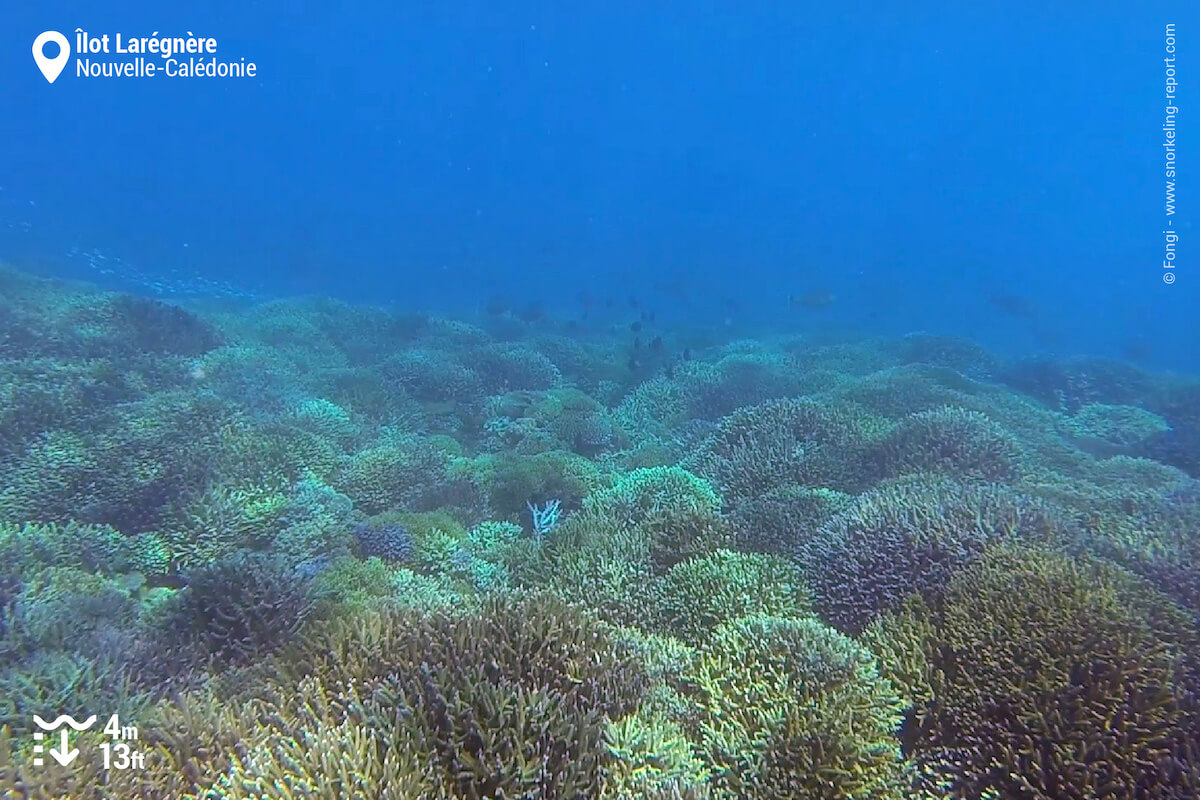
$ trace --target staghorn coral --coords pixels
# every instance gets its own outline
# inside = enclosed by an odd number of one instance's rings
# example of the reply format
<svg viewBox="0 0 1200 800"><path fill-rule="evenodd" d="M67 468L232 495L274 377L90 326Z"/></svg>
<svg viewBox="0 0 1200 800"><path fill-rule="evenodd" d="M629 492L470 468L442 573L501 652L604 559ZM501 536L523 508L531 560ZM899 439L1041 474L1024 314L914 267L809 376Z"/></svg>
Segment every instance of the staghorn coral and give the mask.
<svg viewBox="0 0 1200 800"><path fill-rule="evenodd" d="M164 618L164 629L186 650L197 649L201 657L214 659L219 663L248 663L274 651L296 636L313 610L315 601L309 581L297 574L281 559L263 554L238 554L190 571L184 575L185 586Z"/></svg>
<svg viewBox="0 0 1200 800"><path fill-rule="evenodd" d="M957 337L932 335L927 333L909 333L897 340L884 344L886 349L895 353L901 364L919 364L950 369L974 376L986 376L996 365L995 359L975 342Z"/></svg>
<svg viewBox="0 0 1200 800"><path fill-rule="evenodd" d="M677 383L663 376L657 376L639 384L622 399L614 414L617 421L634 439L656 438L669 440L675 438L675 432L688 421L687 397L684 389Z"/></svg>
<svg viewBox="0 0 1200 800"><path fill-rule="evenodd" d="M173 567L186 570L212 563L245 548L260 549L268 545L282 523L287 497L267 486L235 486L215 485L202 494L172 508L163 521L161 538L171 552Z"/></svg>
<svg viewBox="0 0 1200 800"><path fill-rule="evenodd" d="M703 643L719 625L735 618L757 614L785 617L802 615L809 609L808 593L798 569L790 563L768 555L739 553L719 550L678 564L655 582L654 591L658 599L656 612L661 628L687 643L697 645Z"/></svg>
<svg viewBox="0 0 1200 800"><path fill-rule="evenodd" d="M80 652L92 657L102 656L118 637L120 629L128 628L136 613L134 591L128 581L111 578L69 567L55 566L28 573L22 582L20 592L13 598L10 638L6 645L10 647L15 645L32 653L64 650Z"/></svg>
<svg viewBox="0 0 1200 800"><path fill-rule="evenodd" d="M385 561L406 562L413 558L416 547L413 534L402 525L393 523L373 524L369 521L355 526L354 534L361 555L365 558L376 557Z"/></svg>
<svg viewBox="0 0 1200 800"><path fill-rule="evenodd" d="M717 420L740 408L801 394L805 383L803 374L794 369L790 360L784 353L769 351L764 352L730 353L713 362L702 365L692 363L679 371L678 381L686 398L689 418Z"/></svg>
<svg viewBox="0 0 1200 800"><path fill-rule="evenodd" d="M1140 449L1140 454L1178 468L1195 477L1200 477L1200 423L1177 423L1170 429L1149 438Z"/></svg>
<svg viewBox="0 0 1200 800"><path fill-rule="evenodd" d="M901 736L916 759L917 795L966 798L1189 797L1195 696L1200 690L1194 629L1200 619L1200 542L1195 482L1160 461L1195 471L1196 384L1093 361L1004 369L970 343L919 334L892 341L800 336L721 342L718 334L663 331L668 354L687 346L697 357L626 368L627 342L593 323L490 321L488 328L311 298L194 315L154 303L0 277L0 779L0 793L88 800L104 798L584 796L606 798L892 797L897 790L896 741L879 725L897 700L844 638L799 615L807 608L796 567L724 546L797 556L828 620L858 632L911 706ZM277 597L299 586L314 605L298 631L240 650L204 638L217 614L178 615L196 587L169 588L230 558L271 561ZM154 767L139 775L78 770L78 780L30 768L26 725L34 708L96 706L136 708ZM541 543L522 530L527 504L562 500L564 522ZM1060 542L1069 553L992 557L996 541ZM1054 411L985 378L1022 371ZM539 588L590 608L582 623L552 599L531 600L509 587ZM748 611L784 618L729 635ZM1095 553L1143 577L1186 609L1176 608ZM130 682L162 699L151 709L127 693ZM245 579L223 598L238 604L255 583ZM407 568L356 555L400 556ZM356 540L365 509L372 535Z"/></svg>
<svg viewBox="0 0 1200 800"><path fill-rule="evenodd" d="M301 800L314 797L335 797L350 800L424 800L430 796L432 781L421 775L425 767L412 743L403 737L394 737L376 728L379 718L369 717L362 720L352 718L337 724L323 720L308 723L294 736L271 731L266 742L240 758L206 795L224 800ZM256 730L257 741L263 737Z"/></svg>
<svg viewBox="0 0 1200 800"><path fill-rule="evenodd" d="M1170 430L1170 426L1158 415L1139 407L1098 403L1092 403L1083 406L1072 415L1069 422L1072 432L1086 449L1101 455L1111 455L1122 452L1131 452L1154 438Z"/></svg>
<svg viewBox="0 0 1200 800"><path fill-rule="evenodd" d="M633 714L608 724L604 741L611 760L609 768L610 779L600 797L615 800L632 800L654 796L660 793L703 789L707 787L708 771L693 751L691 744L679 725L659 717L645 717L639 714Z"/></svg>
<svg viewBox="0 0 1200 800"><path fill-rule="evenodd" d="M953 369L917 364L902 366L887 366L852 380L844 381L821 396L839 404L851 404L888 419L896 420L912 414L947 406L973 407L977 402L974 398L996 393L990 386L973 380Z"/></svg>
<svg viewBox="0 0 1200 800"><path fill-rule="evenodd" d="M350 441L359 433L359 427L352 419L348 411L335 403L323 398L307 398L290 409L289 415L291 423L324 439L336 441L341 440Z"/></svg>
<svg viewBox="0 0 1200 800"><path fill-rule="evenodd" d="M1046 541L1061 535L1066 525L1049 505L996 485L961 484L943 477L919 476L885 483L858 498L850 507L834 516L794 552L812 589L816 611L824 620L841 630L856 635L878 614L900 604L912 591L932 596L942 589L958 570L978 557L990 542L1008 539Z"/></svg>
<svg viewBox="0 0 1200 800"><path fill-rule="evenodd" d="M31 715L45 713L49 710L77 715L81 719L86 717L89 709L120 708L134 714L143 708L147 699L131 689L121 663L63 651L47 650L32 654L19 662L0 667L0 730L7 729L23 738L22 745L28 747L35 727Z"/></svg>
<svg viewBox="0 0 1200 800"><path fill-rule="evenodd" d="M882 619L867 638L877 643L884 672L905 686L905 694L917 704L904 737L929 786L957 796L989 796L1065 800L1100 797L1175 798L1196 797L1200 714L1195 702L1195 653L1200 637L1188 616L1143 582L1112 564L1008 543L993 548L949 583L936 608L917 603Z"/></svg>
<svg viewBox="0 0 1200 800"><path fill-rule="evenodd" d="M738 505L729 515L739 549L779 554L789 554L806 541L824 524L837 513L852 503L853 498L849 495L822 487L810 487L788 484L771 489L760 496L749 499Z"/></svg>
<svg viewBox="0 0 1200 800"><path fill-rule="evenodd" d="M892 477L915 473L942 473L961 479L976 479L999 483L1010 482L1020 475L1021 446L1012 435L981 413L951 406L941 408L916 413L903 419L880 440L879 449L883 474Z"/></svg>
<svg viewBox="0 0 1200 800"><path fill-rule="evenodd" d="M17 525L0 523L0 561L8 571L17 574L50 566L75 568L109 575L131 571L136 568L141 560L138 552L142 541L126 537L110 526L82 524L72 521L64 525L50 524L33 524Z"/></svg>
<svg viewBox="0 0 1200 800"><path fill-rule="evenodd" d="M701 712L696 732L718 788L748 800L846 797L897 800L905 796L904 765L895 733L900 721L901 700L889 681L880 676L871 653L813 618L797 619L758 615L732 621L718 628L688 679Z"/></svg>
<svg viewBox="0 0 1200 800"><path fill-rule="evenodd" d="M92 482L101 464L86 437L65 431L46 431L29 441L18 456L0 463L0 520L10 524L19 525L26 522L66 522L74 516L73 512L88 505Z"/></svg>
<svg viewBox="0 0 1200 800"><path fill-rule="evenodd" d="M728 523L720 513L721 499L708 482L680 467L659 467L635 470L623 476L610 488L595 492L584 499L582 508L559 526L550 542L549 556L562 560L620 559L661 574L682 560L721 548L729 539Z"/></svg>
<svg viewBox="0 0 1200 800"><path fill-rule="evenodd" d="M442 448L440 440L392 431L388 431L377 443L354 454L330 481L331 486L352 499L356 508L364 513L373 514L391 510L418 512L430 511L450 505L473 509L479 502L474 485L468 477L449 473L453 455Z"/></svg>
<svg viewBox="0 0 1200 800"><path fill-rule="evenodd" d="M546 355L525 345L492 343L480 348L469 351L464 355L464 362L479 378L486 395L517 390L546 390L562 382L562 376L558 369Z"/></svg>
<svg viewBox="0 0 1200 800"><path fill-rule="evenodd" d="M222 337L209 322L179 306L136 295L101 292L81 285L38 278L5 269L0 276L0 298L0 357L7 359L45 356L87 358L127 358L147 354L161 356L199 354L219 345Z"/></svg>
<svg viewBox="0 0 1200 800"><path fill-rule="evenodd" d="M511 521L528 520L527 502L542 503L557 499L569 508L577 507L586 495L611 483L611 478L595 463L577 454L561 450L553 450L532 455L509 453L491 453L457 460L451 467L452 475L470 475L478 483L487 498L491 514L495 518Z"/></svg>
<svg viewBox="0 0 1200 800"><path fill-rule="evenodd" d="M722 420L718 428L682 466L711 481L727 502L734 506L782 485L822 486L842 491L858 491L874 481L862 458L864 443L870 429L868 420L843 409L835 409L807 400L776 400L737 410Z"/></svg>
<svg viewBox="0 0 1200 800"><path fill-rule="evenodd" d="M151 364L122 364L119 368L112 360L90 359L23 359L0 362L0 455L11 457L20 452L25 444L42 432L56 429L87 430L101 422L111 406L139 399L163 380Z"/></svg>
<svg viewBox="0 0 1200 800"><path fill-rule="evenodd" d="M996 371L996 377L1003 383L1036 398L1049 407L1065 413L1073 414L1090 403L1102 403L1118 405L1144 405L1140 399L1150 394L1149 377L1135 366L1115 361L1099 359L1075 359L1062 362L1032 359L1009 364Z"/></svg>
<svg viewBox="0 0 1200 800"><path fill-rule="evenodd" d="M212 451L219 428L230 412L213 398L180 391L161 392L112 410L101 429L78 432L63 430L46 431L27 442L19 455L0 466L0 519L15 523L77 521L111 525L126 533L138 533L159 526L168 508L193 494L213 477Z"/></svg>
<svg viewBox="0 0 1200 800"><path fill-rule="evenodd" d="M411 349L394 356L381 366L386 379L400 387L411 396L421 402L450 402L468 405L478 404L484 396L484 389L478 375L471 369L459 363L452 353L443 351Z"/></svg>
<svg viewBox="0 0 1200 800"><path fill-rule="evenodd" d="M431 778L440 796L472 799L497 796L598 797L607 777L606 720L624 717L636 709L645 687L645 677L631 656L620 653L599 626L578 611L544 596L486 603L477 614L441 613L424 618L393 612L319 629L298 656L276 659L281 675L298 674L320 681L305 695L328 695L333 710L365 708L380 734L418 743L422 763L434 765Z"/></svg>

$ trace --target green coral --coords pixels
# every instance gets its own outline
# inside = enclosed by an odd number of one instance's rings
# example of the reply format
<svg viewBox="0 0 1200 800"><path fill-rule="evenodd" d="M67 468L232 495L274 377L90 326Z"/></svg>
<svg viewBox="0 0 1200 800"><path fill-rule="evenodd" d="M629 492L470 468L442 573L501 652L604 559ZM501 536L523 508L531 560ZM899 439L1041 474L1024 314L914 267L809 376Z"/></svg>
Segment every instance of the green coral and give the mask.
<svg viewBox="0 0 1200 800"><path fill-rule="evenodd" d="M63 525L54 523L42 524L30 523L22 525L0 523L0 560L9 572L20 573L45 567L72 567L87 571L111 575L140 569L140 540L129 538L110 526L83 524L71 521Z"/></svg>
<svg viewBox="0 0 1200 800"><path fill-rule="evenodd" d="M834 407L809 400L782 399L740 408L722 419L717 429L683 465L713 483L731 505L737 505L781 485L823 486L841 491L859 491L875 478L865 459L865 446L878 423L855 409Z"/></svg>
<svg viewBox="0 0 1200 800"><path fill-rule="evenodd" d="M796 555L812 590L818 615L841 630L857 635L878 614L900 605L912 591L930 596L941 590L959 569L977 559L990 542L1012 539L1040 542L1066 538L1070 525L1053 506L999 485L965 484L939 476L913 476L882 484L857 498L850 506L833 517L798 548Z"/></svg>
<svg viewBox="0 0 1200 800"><path fill-rule="evenodd" d="M417 743L441 797L463 798L536 796L550 798L599 797L607 779L608 751L604 744L607 719L620 719L637 709L646 681L634 658L615 647L600 626L581 612L544 596L489 601L475 614L444 613L422 618L400 613L387 613L337 624L316 632L299 656L290 656L281 667L317 678L337 707L360 707L382 718L379 727ZM411 710L397 718L397 707Z"/></svg>
<svg viewBox="0 0 1200 800"><path fill-rule="evenodd" d="M720 550L676 565L655 584L659 600L657 612L663 628L688 643L699 644L706 640L718 626L735 618L757 614L785 617L803 615L809 608L808 593L799 570L789 562L768 555L740 553Z"/></svg>
<svg viewBox="0 0 1200 800"><path fill-rule="evenodd" d="M527 503L558 500L567 508L578 506L587 494L611 484L609 476L595 463L579 455L563 450L551 450L530 455L515 453L490 453L458 460L451 466L451 475L469 477L479 483L487 497L490 509L495 516L509 521L528 520Z"/></svg>
<svg viewBox="0 0 1200 800"><path fill-rule="evenodd" d="M479 501L472 477L452 470L456 456L443 447L442 440L386 428L377 441L350 456L330 480L333 487L351 498L358 510L367 514L376 514L386 511L425 512L449 506L473 508Z"/></svg>
<svg viewBox="0 0 1200 800"><path fill-rule="evenodd" d="M132 548L130 563L132 569L149 577L162 576L170 572L173 567L173 560L172 551L166 540L157 533L147 532L131 537L129 541Z"/></svg>
<svg viewBox="0 0 1200 800"><path fill-rule="evenodd" d="M211 563L243 549L263 549L277 532L288 499L272 487L257 485L235 487L220 485L212 487L173 513L161 530L162 539L170 549L177 567L184 570Z"/></svg>
<svg viewBox="0 0 1200 800"><path fill-rule="evenodd" d="M488 520L480 523L471 529L467 538L467 543L472 552L481 557L486 557L496 559L503 559L505 553L525 536L524 530L520 526L510 522Z"/></svg>
<svg viewBox="0 0 1200 800"><path fill-rule="evenodd" d="M1168 423L1157 414L1137 406L1090 403L1079 408L1069 420L1071 430L1084 446L1106 454L1110 454L1138 446L1156 435L1170 430Z"/></svg>
<svg viewBox="0 0 1200 800"><path fill-rule="evenodd" d="M15 617L13 626L26 647L37 650L86 650L94 654L100 638L107 632L129 624L136 614L136 606L128 583L70 567L48 567L28 576L15 602Z"/></svg>
<svg viewBox="0 0 1200 800"><path fill-rule="evenodd" d="M345 555L330 562L314 579L314 590L317 595L329 598L340 604L344 604L351 611L358 608L365 608L388 599L393 593L392 582L397 571L378 558L359 559Z"/></svg>
<svg viewBox="0 0 1200 800"><path fill-rule="evenodd" d="M406 568L396 568L391 576L389 602L397 607L415 609L420 611L445 610L469 606L468 598L464 597L445 581L418 574Z"/></svg>
<svg viewBox="0 0 1200 800"><path fill-rule="evenodd" d="M581 549L605 553L648 565L655 573L662 573L680 561L715 550L727 543L730 534L727 521L721 514L721 498L707 481L680 467L657 467L635 470L623 476L610 488L596 492L585 498L582 509L558 528L551 543L562 550Z"/></svg>
<svg viewBox="0 0 1200 800"><path fill-rule="evenodd" d="M838 512L849 506L854 501L852 496L823 487L812 487L787 484L772 489L759 496L747 500L737 506L730 515L736 541L740 549L787 555L793 552Z"/></svg>
<svg viewBox="0 0 1200 800"><path fill-rule="evenodd" d="M353 438L358 432L358 427L352 420L347 410L333 402L322 398L309 398L292 408L290 414L294 424L323 438L336 441Z"/></svg>
<svg viewBox="0 0 1200 800"><path fill-rule="evenodd" d="M689 678L701 713L696 733L713 773L713 784L737 797L768 800L802 797L843 797L897 800L905 796L904 765L897 736L903 704L892 684L880 675L871 652L812 618L782 618L760 615L733 620L717 629Z"/></svg>
<svg viewBox="0 0 1200 800"><path fill-rule="evenodd" d="M905 686L905 694L917 704L906 733L907 746L932 784L957 796L998 796L1072 800L1102 796L1164 798L1195 796L1199 772L1194 744L1200 731L1200 711L1186 689L1195 686L1198 635L1190 617L1144 583L1113 564L1010 543L995 547L951 582L936 607L917 603L881 620L867 638L875 642L886 673Z"/></svg>
<svg viewBox="0 0 1200 800"><path fill-rule="evenodd" d="M701 759L697 757L683 730L673 722L659 717L645 717L639 714L633 714L608 724L605 741L611 761L609 768L610 779L601 797L616 800L639 800L659 792L704 785L708 781L709 774Z"/></svg>
<svg viewBox="0 0 1200 800"><path fill-rule="evenodd" d="M894 476L916 473L942 473L961 479L971 478L996 482L1010 482L1020 474L1022 454L1021 446L1013 435L982 413L952 406L919 412L903 419L881 441L880 448L887 475Z"/></svg>

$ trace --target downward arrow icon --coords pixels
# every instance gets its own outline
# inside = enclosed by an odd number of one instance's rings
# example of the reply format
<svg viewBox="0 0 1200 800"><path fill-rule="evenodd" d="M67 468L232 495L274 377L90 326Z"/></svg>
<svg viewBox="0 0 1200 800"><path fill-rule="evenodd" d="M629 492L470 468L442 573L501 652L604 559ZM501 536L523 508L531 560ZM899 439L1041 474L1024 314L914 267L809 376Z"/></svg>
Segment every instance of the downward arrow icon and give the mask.
<svg viewBox="0 0 1200 800"><path fill-rule="evenodd" d="M60 749L50 748L49 753L60 765L65 766L71 763L79 754L79 749L69 749L68 731L64 729L60 733L61 737L60 742Z"/></svg>

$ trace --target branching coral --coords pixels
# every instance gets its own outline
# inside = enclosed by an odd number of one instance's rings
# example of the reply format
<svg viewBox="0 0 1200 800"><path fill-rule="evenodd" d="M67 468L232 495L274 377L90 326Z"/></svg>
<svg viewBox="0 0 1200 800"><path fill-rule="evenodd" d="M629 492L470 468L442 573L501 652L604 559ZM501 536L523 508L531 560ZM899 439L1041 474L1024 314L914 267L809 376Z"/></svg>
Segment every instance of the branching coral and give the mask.
<svg viewBox="0 0 1200 800"><path fill-rule="evenodd" d="M417 512L428 511L451 505L469 508L476 506L480 501L473 482L465 476L453 475L449 472L453 456L432 439L390 431L381 441L354 454L330 482L334 488L350 497L360 511L371 515L390 510Z"/></svg>
<svg viewBox="0 0 1200 800"><path fill-rule="evenodd" d="M716 432L703 443L698 452L683 461L682 465L713 482L731 506L756 497L774 488L789 484L826 487L842 491L858 491L874 481L862 458L865 442L871 428L868 420L847 410L830 408L811 401L777 400L737 410L722 420Z"/></svg>
<svg viewBox="0 0 1200 800"><path fill-rule="evenodd" d="M195 313L157 302L0 274L0 794L61 800L271 798L702 800L955 798L977 800L1194 799L1200 737L1200 490L1178 467L1196 472L1199 383L1099 361L1017 363L1006 367L969 342L922 334L891 341L798 334L721 342L721 333L665 327L644 314L640 339L597 322L491 316L486 327L315 298ZM148 762L144 771L30 768L30 713L134 708ZM534 536L527 509L559 501L561 523Z"/></svg>
<svg viewBox="0 0 1200 800"><path fill-rule="evenodd" d="M893 476L922 472L947 474L960 479L978 479L996 482L1010 482L1020 473L1021 448L1015 437L981 413L948 406L938 409L917 413L903 419L881 440L879 447L883 474Z"/></svg>
<svg viewBox="0 0 1200 800"><path fill-rule="evenodd" d="M676 565L654 584L658 599L657 615L664 630L691 644L703 643L719 625L736 618L756 614L780 616L800 616L809 609L808 593L798 569L790 563L768 555L739 553L721 550Z"/></svg>
<svg viewBox="0 0 1200 800"><path fill-rule="evenodd" d="M822 618L845 632L858 633L877 614L896 606L912 592L936 593L965 565L977 558L989 542L1008 539L1046 541L1058 536L1064 524L1047 504L994 485L960 484L944 478L918 477L886 483L858 498L848 509L838 513L795 552L814 593L816 611Z"/></svg>
<svg viewBox="0 0 1200 800"><path fill-rule="evenodd" d="M852 502L853 498L846 494L822 487L810 487L788 484L771 489L762 495L745 501L732 510L730 517L739 549L782 554L789 554L809 539L823 525Z"/></svg>
<svg viewBox="0 0 1200 800"><path fill-rule="evenodd" d="M902 703L891 683L879 674L870 652L812 618L799 619L753 616L729 622L717 630L689 679L702 712L697 733L717 786L747 800L847 797L898 800L904 796L904 766L896 736Z"/></svg>
<svg viewBox="0 0 1200 800"><path fill-rule="evenodd" d="M467 798L536 796L550 798L599 797L606 783L611 755L605 745L607 720L625 717L636 709L646 682L634 660L618 651L599 627L580 613L547 598L527 598L514 603L492 602L475 615L437 614L429 618L391 612L318 631L302 653L276 660L271 680L278 712L259 716L268 728L246 738L262 745L233 760L229 778L219 779L225 787L246 778L251 789L279 781L282 790L301 797L304 787L326 782L333 776L357 774L350 791L382 790L383 776L396 775L396 787L427 788L434 797ZM337 738L326 762L302 755L314 738ZM354 739L346 723L359 723L372 735ZM289 674L299 674L299 691L282 690Z"/></svg>
<svg viewBox="0 0 1200 800"><path fill-rule="evenodd" d="M167 630L186 648L197 646L202 654L220 662L247 663L258 659L284 645L298 633L314 609L314 600L309 581L296 574L285 561L270 556L237 554L213 564L195 569L185 575L185 587L166 619Z"/></svg>
<svg viewBox="0 0 1200 800"><path fill-rule="evenodd" d="M1196 797L1199 785L1200 710L1195 703L1195 652L1200 639L1188 616L1145 584L1111 564L1020 546L997 546L949 583L936 609L918 603L882 620L867 639L878 642L885 672L906 686L905 692L917 705L905 739L931 785L956 795L1061 799L1106 797L1175 798Z"/></svg>
<svg viewBox="0 0 1200 800"><path fill-rule="evenodd" d="M721 499L708 482L678 466L635 470L623 476L610 488L593 493L586 498L581 509L560 526L551 542L553 555L569 559L593 556L620 558L636 564L645 564L657 574L688 558L718 549L729 540L729 525L721 513Z"/></svg>

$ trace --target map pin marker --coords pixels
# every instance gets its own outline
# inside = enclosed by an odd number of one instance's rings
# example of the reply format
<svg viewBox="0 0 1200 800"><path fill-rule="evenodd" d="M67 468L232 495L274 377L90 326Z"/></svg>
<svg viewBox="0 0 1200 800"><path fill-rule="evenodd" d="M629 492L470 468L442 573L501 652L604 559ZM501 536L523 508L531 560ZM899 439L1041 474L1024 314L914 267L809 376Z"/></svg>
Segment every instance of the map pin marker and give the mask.
<svg viewBox="0 0 1200 800"><path fill-rule="evenodd" d="M62 34L56 31L46 31L37 36L33 44L33 56L38 67L48 82L52 84L59 76L65 67L70 57L70 47L67 38ZM47 58L42 49L49 41L57 44L59 48L58 54L52 58Z"/></svg>

